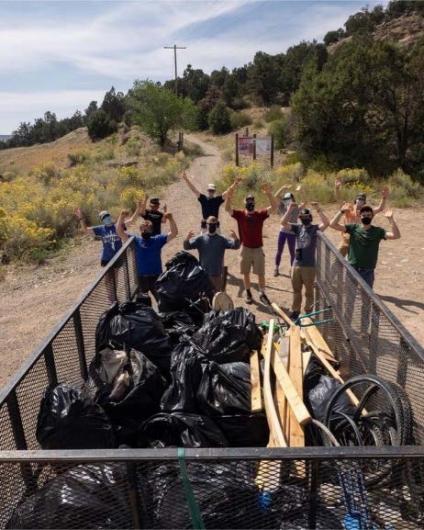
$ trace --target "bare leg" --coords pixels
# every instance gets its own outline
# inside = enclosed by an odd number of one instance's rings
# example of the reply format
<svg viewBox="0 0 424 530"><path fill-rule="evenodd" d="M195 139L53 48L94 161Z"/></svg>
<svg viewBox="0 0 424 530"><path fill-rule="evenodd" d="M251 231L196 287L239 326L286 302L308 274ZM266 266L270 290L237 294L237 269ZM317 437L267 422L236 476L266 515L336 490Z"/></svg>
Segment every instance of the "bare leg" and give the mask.
<svg viewBox="0 0 424 530"><path fill-rule="evenodd" d="M243 276L244 286L246 290L251 288L250 273L244 273Z"/></svg>
<svg viewBox="0 0 424 530"><path fill-rule="evenodd" d="M261 275L263 274L259 275L258 276L258 282L260 291L264 292L265 290L265 275Z"/></svg>

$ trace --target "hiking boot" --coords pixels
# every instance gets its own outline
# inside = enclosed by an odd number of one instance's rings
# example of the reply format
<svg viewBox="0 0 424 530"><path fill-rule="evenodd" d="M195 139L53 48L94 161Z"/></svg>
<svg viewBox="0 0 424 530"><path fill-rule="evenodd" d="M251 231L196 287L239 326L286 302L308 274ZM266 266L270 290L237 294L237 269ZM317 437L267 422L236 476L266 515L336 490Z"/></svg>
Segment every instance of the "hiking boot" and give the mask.
<svg viewBox="0 0 424 530"><path fill-rule="evenodd" d="M248 304L252 304L253 300L253 299L250 289L247 289L246 292L246 303Z"/></svg>
<svg viewBox="0 0 424 530"><path fill-rule="evenodd" d="M275 267L274 274L273 273L274 277L278 277L279 275L279 270L280 269L276 268Z"/></svg>
<svg viewBox="0 0 424 530"><path fill-rule="evenodd" d="M259 299L264 305L271 305L271 303L268 297L267 296L264 292L261 292Z"/></svg>

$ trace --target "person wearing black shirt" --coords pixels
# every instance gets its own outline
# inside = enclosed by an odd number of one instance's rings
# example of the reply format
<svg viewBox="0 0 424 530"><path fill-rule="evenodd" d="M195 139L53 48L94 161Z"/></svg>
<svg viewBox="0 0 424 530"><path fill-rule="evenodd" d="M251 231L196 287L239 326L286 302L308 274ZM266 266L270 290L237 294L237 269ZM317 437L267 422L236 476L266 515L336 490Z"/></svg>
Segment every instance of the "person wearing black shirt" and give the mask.
<svg viewBox="0 0 424 530"><path fill-rule="evenodd" d="M206 220L211 216L219 219L219 211L221 204L223 204L229 192L235 185L234 183L225 191L220 195L216 195L216 187L212 182L208 185L206 194L201 193L193 183L191 179L187 175L185 171L180 175L191 190L196 196L201 205L202 216L201 225L202 230L206 231L207 225ZM219 226L219 220L218 222L218 228Z"/></svg>
<svg viewBox="0 0 424 530"><path fill-rule="evenodd" d="M151 198L149 202L149 208L146 207L148 198L146 193L143 202L139 203L139 207L138 212L143 219L151 222L153 227L152 235L160 235L161 233L162 224L165 223L165 215L167 211L166 203L164 204L163 211L160 211L160 202L159 198L155 197Z"/></svg>

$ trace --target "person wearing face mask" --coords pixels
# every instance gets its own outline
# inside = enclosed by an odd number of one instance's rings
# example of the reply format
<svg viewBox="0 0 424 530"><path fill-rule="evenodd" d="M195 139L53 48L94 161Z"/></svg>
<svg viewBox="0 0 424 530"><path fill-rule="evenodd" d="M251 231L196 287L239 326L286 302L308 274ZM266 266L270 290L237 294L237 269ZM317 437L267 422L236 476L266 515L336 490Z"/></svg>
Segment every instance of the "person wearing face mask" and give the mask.
<svg viewBox="0 0 424 530"><path fill-rule="evenodd" d="M344 224L338 223L349 207L349 203L345 203L340 210L331 221L330 226L336 230L350 235L350 241L348 257L348 261L368 285L372 288L374 283L375 276L374 272L377 264L379 247L381 240L393 240L401 238L399 229L395 221L391 210L386 211L385 215L391 225L392 231L387 231L380 227L372 225L374 214L372 207L365 205L359 210L360 218L360 223Z"/></svg>
<svg viewBox="0 0 424 530"><path fill-rule="evenodd" d="M122 242L117 232L116 226L110 213L105 210L100 212L99 217L102 224L95 226L87 226L86 222L83 216L80 208L78 208L75 213L76 216L80 222L82 228L86 233L90 233L94 235L102 241L102 250L100 263L102 267L106 266L114 256L122 247ZM125 222L130 223L134 220L137 214L135 211L131 218L126 210L126 215Z"/></svg>
<svg viewBox="0 0 424 530"><path fill-rule="evenodd" d="M344 214L343 225L360 223L360 210L366 203L366 193L358 193L353 204L345 203L344 206L345 213ZM374 216L386 209L387 200L389 196L389 188L383 187L381 194L381 199L379 205L374 209ZM339 252L345 257L348 255L349 249L349 243L350 237L348 233L344 232L342 235L342 239L338 248ZM336 201L340 203L340 191L342 187L342 179L336 179L335 186L335 191Z"/></svg>
<svg viewBox="0 0 424 530"><path fill-rule="evenodd" d="M309 313L313 311L314 295L314 284L316 272L316 253L317 231L323 231L328 227L329 223L328 219L321 209L318 203L311 203L315 208L321 220L320 224L312 224L313 218L311 211L307 208L301 208L299 212L299 217L301 224L290 223L291 211L298 207L292 201L286 213L281 220L281 225L287 229L291 229L296 236L295 257L291 273L293 292L293 299L291 317L295 321L300 314L302 302L302 290L305 286L305 297L304 312Z"/></svg>
<svg viewBox="0 0 424 530"><path fill-rule="evenodd" d="M275 266L274 275L275 277L279 276L279 268L284 247L286 241L288 246L290 255L290 264L292 267L295 256L295 248L296 236L292 230L281 227L278 238L277 249L275 260ZM296 203L294 196L291 192L286 192L281 201L278 210L279 215L284 216L292 202ZM291 209L290 219L288 220L289 224L297 224L299 212L299 207Z"/></svg>
<svg viewBox="0 0 424 530"><path fill-rule="evenodd" d="M207 221L208 217L212 216L219 219L219 211L220 207L225 201L231 189L235 187L236 183L234 183L225 191L221 194L216 195L216 186L212 183L208 184L207 190L206 194L202 194L183 170L181 177L196 196L201 206L202 215L201 226L201 230L204 231L207 229ZM217 227L219 231L219 220Z"/></svg>
<svg viewBox="0 0 424 530"><path fill-rule="evenodd" d="M138 215L144 219L152 222L153 228L153 235L157 235L161 234L162 230L162 224L166 222L165 215L167 212L167 206L164 202L163 211L160 211L160 202L159 198L155 197L150 198L149 204L149 208L147 208L148 195L146 193L143 201L138 203Z"/></svg>
<svg viewBox="0 0 424 530"><path fill-rule="evenodd" d="M270 214L276 211L278 206L276 199L269 184L264 184L261 189L267 196L270 202L270 207L257 210L255 208L255 197L250 194L245 199L245 209L241 209L237 210L232 208L232 197L236 186L233 186L228 195L226 203L226 209L237 222L242 246L241 250L240 271L243 277L246 294L246 303L251 304L253 300L251 289L250 273L252 269L254 274L258 275L258 281L260 292L260 301L267 306L270 302L265 292L265 255L263 249L263 241L262 237L264 221L268 218Z"/></svg>
<svg viewBox="0 0 424 530"><path fill-rule="evenodd" d="M230 249L240 249L240 242L234 231L230 232L230 238L227 238L222 235L217 233L218 221L216 217L211 216L206 220L207 226L207 232L196 236L193 231L189 232L183 244L185 250L198 249L200 263L202 267L207 273L214 287L217 292L222 291L223 285L223 271L225 250Z"/></svg>
<svg viewBox="0 0 424 530"><path fill-rule="evenodd" d="M162 272L161 250L164 245L176 237L178 233L178 229L174 219L171 213L165 213L165 219L169 221L170 229L168 234L153 235L153 225L151 221L145 220L140 224L140 234L127 234L124 224L126 211L122 211L117 223L117 231L122 240L125 241L133 235L135 240L135 255L139 289L141 293L146 294L150 291L155 298L157 293L155 287L156 280Z"/></svg>

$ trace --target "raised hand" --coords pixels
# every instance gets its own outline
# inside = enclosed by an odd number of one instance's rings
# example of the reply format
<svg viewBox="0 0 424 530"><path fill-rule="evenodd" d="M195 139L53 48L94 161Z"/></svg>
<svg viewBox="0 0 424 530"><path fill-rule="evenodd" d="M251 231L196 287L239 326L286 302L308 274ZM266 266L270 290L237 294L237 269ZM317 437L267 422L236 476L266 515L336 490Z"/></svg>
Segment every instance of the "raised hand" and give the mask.
<svg viewBox="0 0 424 530"><path fill-rule="evenodd" d="M300 183L295 189L296 193L297 192L301 191L302 187L302 186Z"/></svg>
<svg viewBox="0 0 424 530"><path fill-rule="evenodd" d="M344 202L340 209L340 210L342 213L346 213L351 210L351 207L349 203L348 202Z"/></svg>
<svg viewBox="0 0 424 530"><path fill-rule="evenodd" d="M387 199L389 196L390 192L388 187L386 186L382 189L381 193L381 197L384 199Z"/></svg>
<svg viewBox="0 0 424 530"><path fill-rule="evenodd" d="M121 213L120 215L124 218L129 216L130 214L129 210L127 209L123 209L122 211L121 209Z"/></svg>
<svg viewBox="0 0 424 530"><path fill-rule="evenodd" d="M388 220L392 220L393 218L393 211L390 209L384 211L384 215Z"/></svg>
<svg viewBox="0 0 424 530"><path fill-rule="evenodd" d="M186 240L190 240L191 239L195 236L195 232L193 231L189 231L187 235Z"/></svg>
<svg viewBox="0 0 424 530"><path fill-rule="evenodd" d="M238 239L237 235L234 230L230 230L230 237L235 240L236 239Z"/></svg>
<svg viewBox="0 0 424 530"><path fill-rule="evenodd" d="M164 214L164 218L167 220L169 220L173 218L173 214L169 212L168 212Z"/></svg>
<svg viewBox="0 0 424 530"><path fill-rule="evenodd" d="M272 187L270 183L263 183L261 187L261 190L265 193L271 193L272 191Z"/></svg>

